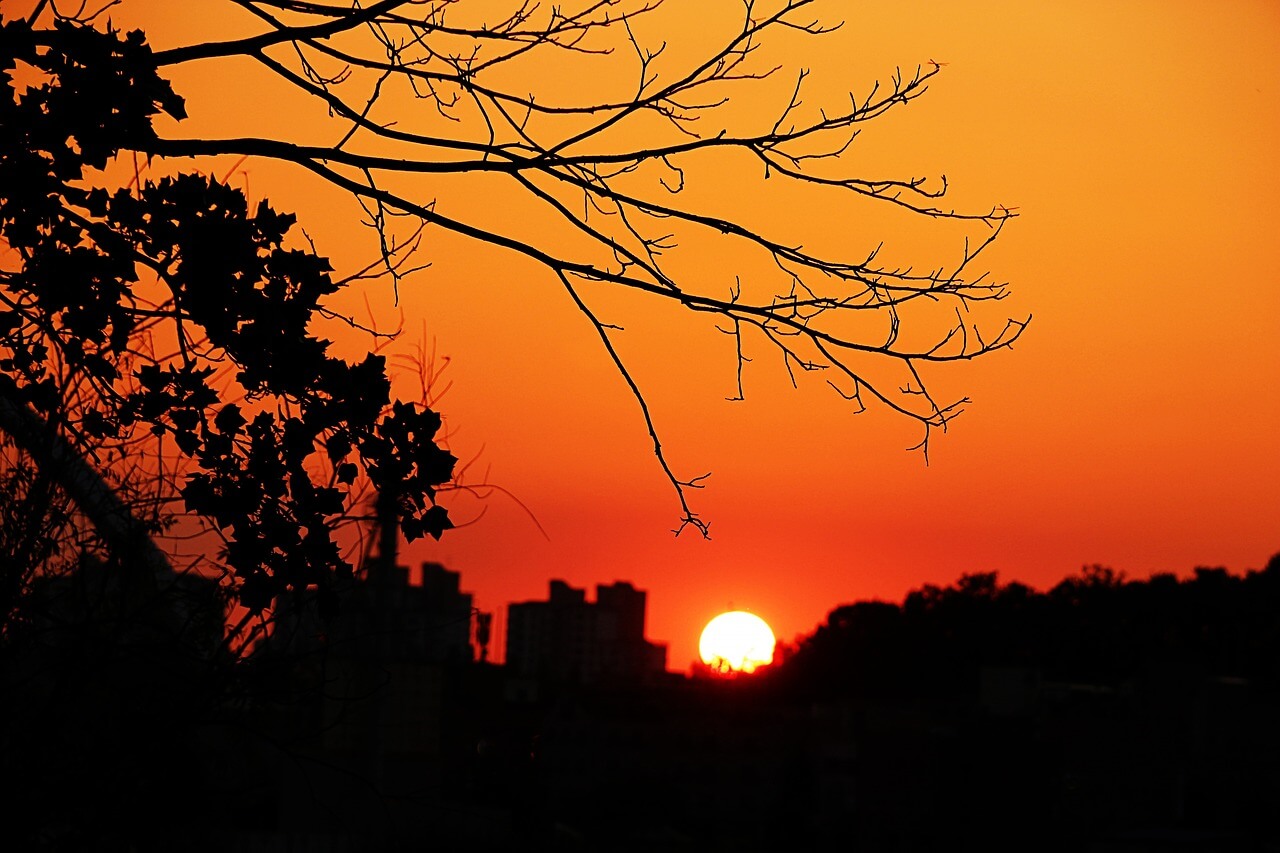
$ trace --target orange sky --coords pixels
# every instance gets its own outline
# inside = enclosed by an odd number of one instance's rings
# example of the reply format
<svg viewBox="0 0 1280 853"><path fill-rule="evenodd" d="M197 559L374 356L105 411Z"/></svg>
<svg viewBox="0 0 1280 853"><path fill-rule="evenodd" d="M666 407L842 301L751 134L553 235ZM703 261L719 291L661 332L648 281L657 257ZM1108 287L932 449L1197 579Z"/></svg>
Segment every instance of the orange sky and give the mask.
<svg viewBox="0 0 1280 853"><path fill-rule="evenodd" d="M584 587L626 579L649 591L649 637L670 644L669 668L686 670L704 622L729 606L759 613L784 640L811 630L839 603L870 597L898 598L921 583L948 583L964 572L991 571L1041 587L1096 561L1137 576L1204 565L1257 568L1280 549L1280 392L1279 159L1275 155L1280 119L1280 8L1270 2L993 2L858 4L842 31L810 46L804 58L817 80L862 93L877 76L934 59L948 64L927 95L894 118L871 124L849 153L859 173L948 174L957 206L1011 205L1021 211L985 262L1014 292L990 318L1035 314L1017 347L934 375L942 391L975 401L932 447L930 465L904 449L918 438L913 426L876 410L857 416L819 380L792 391L777 361L762 351L746 377L747 401L733 404L733 355L727 339L668 308L616 304L629 320L618 345L641 384L678 474L713 473L693 505L712 524L710 540L671 534L679 509L654 460L638 410L591 330L547 274L526 261L446 235L431 234L425 257L434 264L401 290L407 349L422 335L448 360L449 389L440 402L457 456L476 460L467 476L499 485L536 516L546 537L518 503L500 493L450 504L456 519L476 522L406 553L458 569L481 609L498 611L497 642L502 643L506 602L544 597L550 577ZM270 87L247 87L238 69L201 67L173 75L193 117L189 125L163 128L174 135L237 125L237 132L291 132L309 119L282 106ZM299 212L301 221L343 268L368 258L373 247L346 200L279 166L248 163L249 190ZM882 239L908 259L923 245L893 217L846 224L824 206L764 207L725 185L726 203L777 215L788 227L869 249ZM188 4L128 0L113 16L146 29L160 48L236 27L230 18L195 19ZM702 31L690 3L665 37L676 46Z"/></svg>

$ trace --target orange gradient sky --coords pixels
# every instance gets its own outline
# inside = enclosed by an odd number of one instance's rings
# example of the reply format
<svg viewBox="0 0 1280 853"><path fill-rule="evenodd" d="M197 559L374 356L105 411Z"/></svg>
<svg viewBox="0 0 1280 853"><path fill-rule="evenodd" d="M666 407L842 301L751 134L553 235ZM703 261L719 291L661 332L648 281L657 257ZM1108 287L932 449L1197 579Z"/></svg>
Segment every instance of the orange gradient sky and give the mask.
<svg viewBox="0 0 1280 853"><path fill-rule="evenodd" d="M456 520L475 522L406 551L409 560L438 560L459 572L481 608L498 612L494 653L500 658L507 602L545 597L551 577L582 587L626 579L649 592L648 636L669 645L669 668L687 670L705 622L724 609L743 609L764 617L782 641L810 631L839 603L875 597L897 600L914 587L984 570L1044 588L1088 563L1102 563L1136 576L1203 565L1260 568L1280 545L1280 214L1280 51L1280 7L1271 2L826 3L823 19L847 18L844 29L805 48L815 85L862 93L897 67L947 63L927 95L890 119L871 123L848 153L857 174L948 175L956 206L983 209L997 202L1020 210L984 264L1014 290L988 317L1035 315L1017 347L933 375L943 396L971 396L973 405L932 443L930 464L905 448L919 439L913 425L876 410L857 416L819 380L791 388L778 361L762 351L746 373L746 402L726 402L735 389L731 341L666 306L617 302L628 323L618 345L644 391L677 473L713 476L690 500L711 525L711 539L671 534L679 509L655 461L634 400L601 349L599 340L546 271L507 253L431 231L422 257L433 264L401 288L406 351L423 339L448 361L443 410L455 454L473 462L466 476L506 490L448 502ZM292 132L311 119L244 68L225 63L174 71L192 120L161 128L166 135ZM251 193L291 210L342 270L368 259L374 247L349 200L280 165L242 164ZM717 190L748 214L775 213L792 229L868 250L881 240L908 260L923 242L893 216L847 223L819 203L776 210L729 184ZM142 26L159 48L242 31L244 19L215 1L197 4L128 0L112 14L124 26ZM662 34L674 45L699 37L699 4L682 2ZM397 321L387 293L372 296L389 327ZM484 196L455 203L483 217Z"/></svg>

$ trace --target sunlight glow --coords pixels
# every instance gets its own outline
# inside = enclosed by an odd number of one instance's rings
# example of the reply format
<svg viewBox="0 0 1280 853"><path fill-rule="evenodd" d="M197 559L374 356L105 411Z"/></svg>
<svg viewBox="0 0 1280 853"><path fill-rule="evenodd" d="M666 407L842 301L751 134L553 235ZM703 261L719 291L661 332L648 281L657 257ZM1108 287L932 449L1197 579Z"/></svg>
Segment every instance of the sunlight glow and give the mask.
<svg viewBox="0 0 1280 853"><path fill-rule="evenodd" d="M765 621L756 615L742 611L731 611L720 614L710 621L701 634L699 649L702 662L713 670L722 673L744 672L749 673L772 662L776 640L773 632Z"/></svg>

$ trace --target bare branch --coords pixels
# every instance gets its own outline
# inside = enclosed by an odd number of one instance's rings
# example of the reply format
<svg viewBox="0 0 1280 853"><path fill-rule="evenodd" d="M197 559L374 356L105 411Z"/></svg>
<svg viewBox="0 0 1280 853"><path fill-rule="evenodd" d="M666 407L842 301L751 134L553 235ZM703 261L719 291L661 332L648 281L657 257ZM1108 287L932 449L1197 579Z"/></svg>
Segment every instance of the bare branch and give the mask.
<svg viewBox="0 0 1280 853"><path fill-rule="evenodd" d="M264 31L245 38L189 45L154 54L159 67L247 56L306 99L324 103L334 122L333 143L280 137L148 138L136 143L137 153L166 158L230 156L291 163L357 198L376 243L378 262L343 279L342 285L382 276L397 294L424 265L410 260L434 227L522 255L556 278L601 339L612 362L637 399L661 469L679 496L683 527L707 530L686 501L686 490L701 483L672 474L645 398L611 343L610 329L581 297L582 282L607 283L696 311L733 341L735 400L744 397L744 371L763 351L777 354L794 384L814 373L860 411L873 400L923 429L918 448L927 454L933 430L945 429L967 401L934 396L932 365L969 360L1012 346L1031 318L997 317L989 328L978 314L1008 296L1008 286L975 269L1017 210L997 205L968 211L947 205L948 178L855 174L852 155L861 135L887 114L916 102L943 70L939 62L893 69L858 95L849 90L835 100L815 97L810 70L769 52L775 36L822 39L841 27L818 16L818 0L750 0L704 35L712 47L692 58L648 32L671 32L663 17L683 12L658 0L585 0L567 5L543 5L534 0L482 7L466 0L383 0L362 8L310 0L230 0L256 17ZM917 216L963 230L963 249L908 265L885 260L894 250L880 239L855 236L832 249L795 234L797 212L772 202L785 197L815 208ZM468 212L446 190L425 198L422 176L439 177L441 187L474 178L496 207L512 201L570 236L553 244L521 227ZM711 180L759 188L764 215L742 211L706 189ZM755 90L773 92L773 109L740 115L738 94ZM595 85L537 87L546 66ZM703 254L729 260L709 274L691 274L689 261ZM179 333L178 347L200 346Z"/></svg>

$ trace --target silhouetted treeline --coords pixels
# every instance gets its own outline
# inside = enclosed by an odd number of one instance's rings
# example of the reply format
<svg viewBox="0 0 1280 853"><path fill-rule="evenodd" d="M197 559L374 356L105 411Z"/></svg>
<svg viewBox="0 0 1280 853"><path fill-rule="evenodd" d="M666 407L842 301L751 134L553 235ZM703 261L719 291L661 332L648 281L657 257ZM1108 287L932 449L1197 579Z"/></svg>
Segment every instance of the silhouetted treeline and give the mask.
<svg viewBox="0 0 1280 853"><path fill-rule="evenodd" d="M1273 808L1280 794L1280 561L1279 554L1262 570L1236 575L1219 568L1199 568L1183 580L1167 573L1136 581L1096 565L1042 593L990 574L967 575L948 587L925 586L900 603L862 602L840 607L755 689L767 701L812 709L815 735L808 785L825 819L815 824L812 839L850 844L864 850L1260 850L1280 840Z"/></svg>
<svg viewBox="0 0 1280 853"><path fill-rule="evenodd" d="M901 604L873 601L844 605L830 612L826 623L804 639L775 676L789 689L810 698L869 696L922 699L977 690L982 667L1034 667L1046 680L1109 683L1172 673L1242 679L1274 687L1280 678L1280 553L1263 568L1238 575L1221 568L1198 568L1185 580L1166 573L1132 581L1107 567L1091 566L1042 593L1018 582L1000 583L996 573L968 574L946 587L928 585L909 594Z"/></svg>

